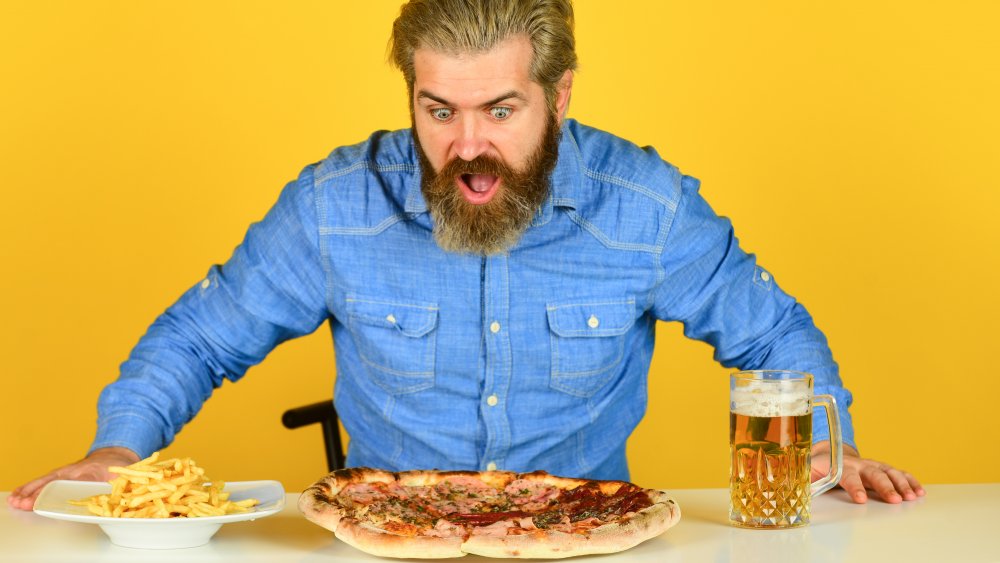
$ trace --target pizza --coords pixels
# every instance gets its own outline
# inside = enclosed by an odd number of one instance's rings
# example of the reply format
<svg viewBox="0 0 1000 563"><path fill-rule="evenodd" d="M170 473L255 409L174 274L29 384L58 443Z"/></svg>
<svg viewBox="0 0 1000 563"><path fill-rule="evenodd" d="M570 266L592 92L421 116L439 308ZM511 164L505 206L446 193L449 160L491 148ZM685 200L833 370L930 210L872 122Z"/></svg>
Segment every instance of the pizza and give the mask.
<svg viewBox="0 0 1000 563"><path fill-rule="evenodd" d="M663 532L680 520L680 508L664 491L642 488L624 481L605 481L558 477L542 471L519 473L503 471L416 471L394 472L368 468L353 468L334 471L303 492L297 505L308 519L334 532L339 539L361 550L379 556L414 558L444 558L475 554L492 557L553 558L623 551Z"/></svg>

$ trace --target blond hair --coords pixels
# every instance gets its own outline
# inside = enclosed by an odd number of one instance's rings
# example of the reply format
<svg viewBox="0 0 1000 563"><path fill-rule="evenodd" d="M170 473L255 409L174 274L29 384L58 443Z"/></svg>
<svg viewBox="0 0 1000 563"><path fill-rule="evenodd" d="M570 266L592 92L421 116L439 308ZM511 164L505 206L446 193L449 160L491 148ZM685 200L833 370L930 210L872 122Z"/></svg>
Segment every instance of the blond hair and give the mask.
<svg viewBox="0 0 1000 563"><path fill-rule="evenodd" d="M487 52L510 37L523 34L529 38L533 49L530 74L532 80L542 86L550 111L554 112L558 84L565 71L578 68L573 30L574 22L572 0L411 0L401 7L399 18L395 20L388 48L388 61L403 72L411 101L415 79L414 64L414 52L422 47L449 54L475 54Z"/></svg>

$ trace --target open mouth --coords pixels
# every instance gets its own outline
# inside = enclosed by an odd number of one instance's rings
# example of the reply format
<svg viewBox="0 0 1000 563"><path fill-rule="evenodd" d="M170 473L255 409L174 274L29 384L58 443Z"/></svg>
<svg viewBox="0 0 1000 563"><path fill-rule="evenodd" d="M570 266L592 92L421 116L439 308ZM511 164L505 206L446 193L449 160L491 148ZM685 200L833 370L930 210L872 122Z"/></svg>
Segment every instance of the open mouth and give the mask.
<svg viewBox="0 0 1000 563"><path fill-rule="evenodd" d="M468 202L477 205L481 205L490 201L495 195L500 184L500 179L498 176L483 174L462 174L455 179L462 194Z"/></svg>

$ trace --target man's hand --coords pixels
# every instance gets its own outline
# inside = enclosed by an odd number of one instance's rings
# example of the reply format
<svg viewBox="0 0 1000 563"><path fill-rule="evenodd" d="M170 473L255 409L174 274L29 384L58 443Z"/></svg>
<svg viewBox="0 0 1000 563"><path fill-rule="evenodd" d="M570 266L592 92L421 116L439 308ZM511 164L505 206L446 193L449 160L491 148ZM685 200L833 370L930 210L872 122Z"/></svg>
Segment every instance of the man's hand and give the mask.
<svg viewBox="0 0 1000 563"><path fill-rule="evenodd" d="M927 493L913 475L884 463L873 460L861 458L857 451L845 444L843 450L843 475L838 485L845 490L855 503L866 503L868 498L867 490L871 490L883 501L894 504L900 503L904 500L913 500ZM814 481L828 475L830 468L830 441L823 441L812 445L812 480Z"/></svg>
<svg viewBox="0 0 1000 563"><path fill-rule="evenodd" d="M46 483L58 479L88 481L108 481L116 476L107 471L109 466L126 466L141 460L139 456L130 450L119 447L110 447L95 450L82 460L59 468L39 478L29 482L15 489L8 497L7 501L10 506L23 510L31 510L38 495Z"/></svg>

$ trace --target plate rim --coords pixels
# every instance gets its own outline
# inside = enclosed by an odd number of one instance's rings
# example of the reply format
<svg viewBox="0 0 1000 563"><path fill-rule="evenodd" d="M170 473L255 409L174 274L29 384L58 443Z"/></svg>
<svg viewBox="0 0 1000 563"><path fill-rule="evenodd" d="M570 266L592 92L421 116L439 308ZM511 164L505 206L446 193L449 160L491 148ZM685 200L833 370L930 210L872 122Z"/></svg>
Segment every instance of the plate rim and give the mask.
<svg viewBox="0 0 1000 563"><path fill-rule="evenodd" d="M60 487L73 486L93 487L95 491L99 488L106 489L109 493L111 488L110 482L102 481L53 480L45 485L36 500L32 511L40 516L60 520L102 525L126 525L130 526L154 524L164 526L181 526L222 524L256 519L272 515L284 509L287 494L282 484L276 480L265 480L225 482L224 490L234 487L241 489L256 487L266 487L280 493L272 506L269 502L266 508L249 512L217 516L209 516L193 518L119 518L67 512L44 507L37 508L40 502L47 496L55 495ZM89 496L103 493L95 492L83 496Z"/></svg>

